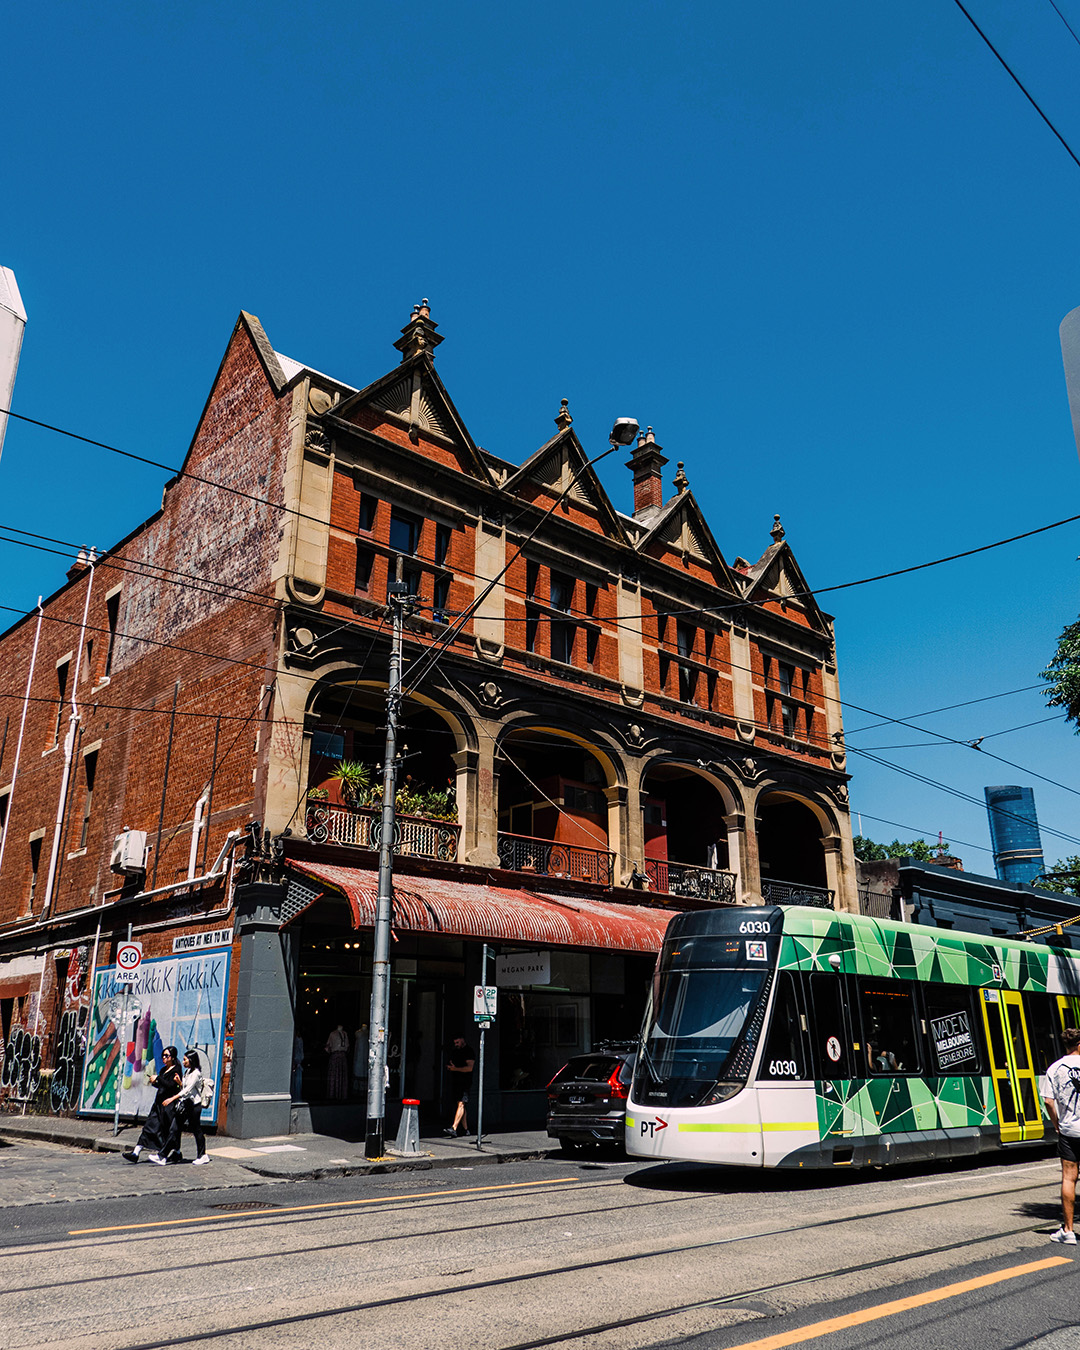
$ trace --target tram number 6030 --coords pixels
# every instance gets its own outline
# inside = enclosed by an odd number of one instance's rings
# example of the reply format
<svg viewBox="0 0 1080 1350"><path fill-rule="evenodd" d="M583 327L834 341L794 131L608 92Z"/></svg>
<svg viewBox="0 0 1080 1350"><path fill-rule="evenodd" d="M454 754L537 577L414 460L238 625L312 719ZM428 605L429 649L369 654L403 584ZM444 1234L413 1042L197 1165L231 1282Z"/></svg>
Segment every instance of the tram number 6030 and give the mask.
<svg viewBox="0 0 1080 1350"><path fill-rule="evenodd" d="M769 934L771 930L769 921L745 921L739 924L739 932L743 934L759 933L760 934Z"/></svg>
<svg viewBox="0 0 1080 1350"><path fill-rule="evenodd" d="M772 1077L798 1077L798 1065L796 1061L790 1060L773 1060L769 1062L769 1072Z"/></svg>

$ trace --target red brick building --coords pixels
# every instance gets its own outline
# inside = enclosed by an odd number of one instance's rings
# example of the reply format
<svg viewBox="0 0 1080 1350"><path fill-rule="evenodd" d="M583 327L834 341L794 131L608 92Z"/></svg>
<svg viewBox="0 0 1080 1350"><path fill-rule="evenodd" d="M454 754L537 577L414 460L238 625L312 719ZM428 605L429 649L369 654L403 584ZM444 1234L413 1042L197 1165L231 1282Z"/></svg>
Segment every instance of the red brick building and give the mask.
<svg viewBox="0 0 1080 1350"><path fill-rule="evenodd" d="M652 956L672 908L799 899L856 907L832 624L814 602L778 522L760 559L726 561L679 466L667 493L664 455L649 428L629 450L626 512L608 499L562 401L554 434L520 467L476 446L435 369L436 327L424 302L401 333L399 365L360 391L276 353L253 316L239 318L186 459L155 516L101 557L80 556L63 588L0 638L0 997L5 1047L2 1092L39 1109L109 1111L120 1080L124 1112L144 1106L144 1071L163 1038L200 1046L220 1087L207 1117L240 1136L362 1123L365 1062L350 1049L348 1088L329 1078L325 1039L338 1024L363 1046L368 1016L377 814L388 660L387 583L398 565L415 601L406 636L389 1055L392 1095L411 1093L436 1110L445 1039L469 1023L483 942L494 955L547 952L547 984L503 987L489 1059L490 1122L536 1120L550 1073L598 1039L635 1033ZM143 947L138 1014L113 1007L116 946L130 926ZM118 875L109 865L119 835L141 869Z"/></svg>

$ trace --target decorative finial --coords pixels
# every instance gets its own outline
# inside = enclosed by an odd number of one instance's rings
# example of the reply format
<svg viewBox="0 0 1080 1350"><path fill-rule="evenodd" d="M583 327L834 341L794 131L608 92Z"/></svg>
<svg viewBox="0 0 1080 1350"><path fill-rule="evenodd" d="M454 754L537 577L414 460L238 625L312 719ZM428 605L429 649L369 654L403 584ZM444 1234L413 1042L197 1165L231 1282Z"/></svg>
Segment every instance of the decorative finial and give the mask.
<svg viewBox="0 0 1080 1350"><path fill-rule="evenodd" d="M573 419L568 410L568 400L564 397L561 401L560 409L554 420L557 426L560 430L564 430L571 425Z"/></svg>
<svg viewBox="0 0 1080 1350"><path fill-rule="evenodd" d="M770 534L776 544L780 543L785 537L785 531L781 523L780 514L774 514L774 523L770 531Z"/></svg>
<svg viewBox="0 0 1080 1350"><path fill-rule="evenodd" d="M428 299L424 298L419 304L414 304L409 321L401 331L402 335L394 345L402 354L403 361L422 353L433 359L435 347L444 339L435 332L438 325L430 319L430 307Z"/></svg>
<svg viewBox="0 0 1080 1350"><path fill-rule="evenodd" d="M678 494L682 494L690 484L687 476L684 471L684 462L677 462L677 470L673 482Z"/></svg>

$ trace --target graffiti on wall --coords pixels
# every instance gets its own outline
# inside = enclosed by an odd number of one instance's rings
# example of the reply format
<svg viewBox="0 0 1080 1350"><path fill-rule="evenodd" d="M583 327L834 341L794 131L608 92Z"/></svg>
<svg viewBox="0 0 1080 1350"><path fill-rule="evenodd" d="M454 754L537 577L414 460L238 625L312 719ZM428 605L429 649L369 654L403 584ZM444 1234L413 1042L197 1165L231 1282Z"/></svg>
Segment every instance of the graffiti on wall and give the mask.
<svg viewBox="0 0 1080 1350"><path fill-rule="evenodd" d="M88 976L91 958L89 946L53 952L51 960L66 962L66 976L56 984L56 1021L50 1037L46 1011L40 1019L37 990L13 1002L12 1015L0 1069L0 1100L11 1108L46 1114L72 1112L77 1106L85 1041L85 1026L88 1015Z"/></svg>
<svg viewBox="0 0 1080 1350"><path fill-rule="evenodd" d="M29 1099L37 1092L41 1077L41 1040L24 1027L12 1024L4 1050L3 1070L0 1074L0 1086L9 1094L18 1099Z"/></svg>
<svg viewBox="0 0 1080 1350"><path fill-rule="evenodd" d="M222 1059L225 1037L224 1015L228 988L231 948L144 960L130 989L127 1016L122 1002L125 986L117 984L115 966L97 971L90 1002L88 1039L79 1110L82 1115L111 1115L115 1110L118 1090L120 1109L123 1115L146 1115L153 1103L156 1090L149 1077L163 1067L162 1048L174 1044L182 1054L191 1048L199 1051L203 1071L217 1084L211 1104L202 1111L204 1120L216 1118L222 1078Z"/></svg>

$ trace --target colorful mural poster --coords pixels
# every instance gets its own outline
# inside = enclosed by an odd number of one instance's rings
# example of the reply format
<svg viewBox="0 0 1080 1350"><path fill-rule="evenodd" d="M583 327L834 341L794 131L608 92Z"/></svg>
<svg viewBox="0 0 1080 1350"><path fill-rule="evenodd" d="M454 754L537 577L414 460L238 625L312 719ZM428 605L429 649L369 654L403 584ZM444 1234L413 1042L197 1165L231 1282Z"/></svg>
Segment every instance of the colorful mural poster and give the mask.
<svg viewBox="0 0 1080 1350"><path fill-rule="evenodd" d="M112 1018L116 1000L122 998L125 986L116 982L116 967L101 968L97 972L91 998L90 1021L79 1111L85 1115L113 1115L119 1083L121 1115L145 1117L153 1103L156 1090L149 1077L161 1069L163 1047L174 1044L181 1055L192 1048L199 1052L203 1073L215 1080L214 1100L201 1112L204 1121L215 1119L222 1090L222 1062L225 1039L225 1012L232 949L143 960L130 987L131 1013L120 1034Z"/></svg>

